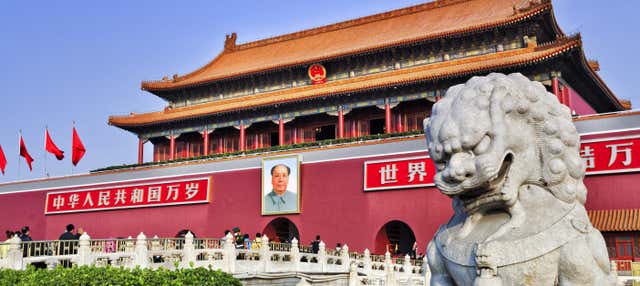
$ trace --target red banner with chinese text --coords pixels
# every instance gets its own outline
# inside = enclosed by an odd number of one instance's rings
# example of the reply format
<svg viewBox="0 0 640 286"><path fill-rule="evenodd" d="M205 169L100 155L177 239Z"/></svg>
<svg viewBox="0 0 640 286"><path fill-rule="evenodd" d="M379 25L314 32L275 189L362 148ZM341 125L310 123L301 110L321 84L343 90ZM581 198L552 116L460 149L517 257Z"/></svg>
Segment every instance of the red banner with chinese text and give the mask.
<svg viewBox="0 0 640 286"><path fill-rule="evenodd" d="M364 168L364 190L368 191L411 188L416 187L434 186L433 176L435 175L435 167L429 156L405 158L371 161L366 161ZM640 136L635 136L602 138L582 141L580 149L580 155L586 167L586 175L608 174L640 171Z"/></svg>
<svg viewBox="0 0 640 286"><path fill-rule="evenodd" d="M120 185L114 185L102 188L98 187L84 188L47 193L45 209L45 214L98 211L128 208L137 208L176 205L203 203L209 202L211 178L178 179L164 180L150 183L144 182L130 182Z"/></svg>
<svg viewBox="0 0 640 286"><path fill-rule="evenodd" d="M434 186L433 179L435 172L435 167L431 159L427 156L415 157L394 159L370 161L366 161L364 167L364 190L368 191L398 189L419 187Z"/></svg>
<svg viewBox="0 0 640 286"><path fill-rule="evenodd" d="M631 137L620 137L586 140L581 143L580 154L586 167L586 174L601 174L640 171L640 137L635 136Z"/></svg>

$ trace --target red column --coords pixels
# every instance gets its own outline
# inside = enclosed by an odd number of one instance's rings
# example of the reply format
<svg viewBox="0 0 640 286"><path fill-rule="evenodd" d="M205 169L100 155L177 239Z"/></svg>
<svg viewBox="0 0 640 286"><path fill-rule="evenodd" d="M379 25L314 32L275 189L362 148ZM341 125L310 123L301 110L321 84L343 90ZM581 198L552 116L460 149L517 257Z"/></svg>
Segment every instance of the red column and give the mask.
<svg viewBox="0 0 640 286"><path fill-rule="evenodd" d="M279 136L279 144L280 146L285 145L285 141L284 126L284 120L281 118L280 117L278 124L279 130L278 128Z"/></svg>
<svg viewBox="0 0 640 286"><path fill-rule="evenodd" d="M385 103L385 129L386 127L385 133L392 133L391 126L391 108L389 102Z"/></svg>
<svg viewBox="0 0 640 286"><path fill-rule="evenodd" d="M357 129L358 127L357 120L352 120L351 123L352 128L351 129L350 137L352 137L353 138L358 136L359 129L358 131Z"/></svg>
<svg viewBox="0 0 640 286"><path fill-rule="evenodd" d="M218 138L218 142L217 151L218 154L222 154L224 151L224 140L222 136Z"/></svg>
<svg viewBox="0 0 640 286"><path fill-rule="evenodd" d="M297 132L297 128L294 127L293 129L292 138L292 144L297 144L298 142Z"/></svg>
<svg viewBox="0 0 640 286"><path fill-rule="evenodd" d="M208 130L205 129L202 134L203 138L203 156L207 156L209 153L209 134Z"/></svg>
<svg viewBox="0 0 640 286"><path fill-rule="evenodd" d="M177 138L173 135L171 135L170 138L170 149L169 160L174 160L175 158L176 149L175 142L175 138Z"/></svg>
<svg viewBox="0 0 640 286"><path fill-rule="evenodd" d="M564 104L563 97L563 96L561 93L558 77L553 77L552 80L552 89L554 96L555 94L561 104Z"/></svg>
<svg viewBox="0 0 640 286"><path fill-rule="evenodd" d="M338 113L338 138L344 138L344 113L342 108L339 108Z"/></svg>
<svg viewBox="0 0 640 286"><path fill-rule="evenodd" d="M138 164L142 164L143 162L143 158L144 146L145 140L144 140L140 138L139 140L138 147Z"/></svg>
<svg viewBox="0 0 640 286"><path fill-rule="evenodd" d="M402 123L403 123L402 117L403 119L403 114L399 113L398 115L397 113L397 117L396 132L400 133L403 132L404 132Z"/></svg>
<svg viewBox="0 0 640 286"><path fill-rule="evenodd" d="M253 149L257 149L261 147L260 143L262 142L259 142L260 140L261 139L259 134L255 134L254 136L254 140Z"/></svg>
<svg viewBox="0 0 640 286"><path fill-rule="evenodd" d="M244 124L241 124L240 126L240 130L239 147L239 151L245 151L245 142L246 144L245 135L245 129Z"/></svg>

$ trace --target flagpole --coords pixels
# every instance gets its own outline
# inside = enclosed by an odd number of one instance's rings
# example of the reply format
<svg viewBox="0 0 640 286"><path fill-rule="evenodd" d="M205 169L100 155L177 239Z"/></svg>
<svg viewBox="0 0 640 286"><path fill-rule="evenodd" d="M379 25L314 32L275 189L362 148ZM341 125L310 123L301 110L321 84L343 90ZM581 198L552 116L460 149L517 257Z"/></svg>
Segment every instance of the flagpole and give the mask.
<svg viewBox="0 0 640 286"><path fill-rule="evenodd" d="M45 131L44 150L45 150L43 154L44 172L44 176L49 177L47 170L47 159L46 152L47 154L46 147L46 140L48 131L48 127L49 126L45 125Z"/></svg>
<svg viewBox="0 0 640 286"><path fill-rule="evenodd" d="M21 175L20 164L20 155L17 157L18 161L18 177L19 179ZM20 152L20 142L22 138L21 128L20 130L19 128L19 145L18 152Z"/></svg>
<svg viewBox="0 0 640 286"><path fill-rule="evenodd" d="M74 161L73 160L73 154L74 150L73 147L73 131L75 127L75 120L72 120L72 139L71 156L72 156L71 161ZM75 167L73 163L74 162L72 162L71 167L71 175L73 175L74 167Z"/></svg>

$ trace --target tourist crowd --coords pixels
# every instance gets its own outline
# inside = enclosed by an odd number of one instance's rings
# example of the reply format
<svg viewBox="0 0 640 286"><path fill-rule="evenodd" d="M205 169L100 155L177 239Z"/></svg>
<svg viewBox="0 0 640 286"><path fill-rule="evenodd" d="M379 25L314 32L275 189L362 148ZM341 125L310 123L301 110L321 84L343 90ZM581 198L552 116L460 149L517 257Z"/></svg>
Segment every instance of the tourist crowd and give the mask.
<svg viewBox="0 0 640 286"><path fill-rule="evenodd" d="M220 239L223 245L226 241L226 236L232 233L234 247L238 249L257 250L262 247L262 234L257 232L253 238L247 233L243 233L237 226L231 230L224 230L224 236ZM31 234L29 226L25 226L21 229L16 231L6 230L6 239L3 244L0 244L0 258L6 258L9 246L8 241L15 236L19 237L21 241L32 241ZM81 235L85 233L83 228L79 227L75 233L76 228L73 224L69 224L65 227L65 231L59 236L59 240L63 241L68 240L78 240ZM320 235L316 235L315 239L308 245L313 253L318 253L320 246ZM408 254L413 258L422 259L423 253L417 254L418 247L416 241ZM176 234L175 238L184 238L187 233L191 232L195 239L195 233L188 229L182 229ZM75 252L75 247L60 249L60 254L69 254ZM275 241L283 243L291 243L293 236L285 239L274 237ZM397 243L395 249L392 249L392 255L399 256L403 254L397 252ZM339 253L342 247L341 243L337 243L335 249Z"/></svg>

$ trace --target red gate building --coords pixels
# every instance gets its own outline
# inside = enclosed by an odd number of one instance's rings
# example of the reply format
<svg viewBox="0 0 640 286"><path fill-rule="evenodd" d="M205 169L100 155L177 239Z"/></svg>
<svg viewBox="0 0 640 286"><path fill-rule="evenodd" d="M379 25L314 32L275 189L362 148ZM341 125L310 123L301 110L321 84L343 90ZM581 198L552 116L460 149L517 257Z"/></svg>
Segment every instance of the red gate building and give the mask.
<svg viewBox="0 0 640 286"><path fill-rule="evenodd" d="M109 117L109 124L135 134L139 139L137 164L107 167L84 175L0 184L0 202L6 215L0 218L0 226L13 229L29 224L35 239L55 239L67 222L82 226L94 237L124 237L144 231L147 235L172 236L180 229L190 229L200 236L221 237L224 230L236 227L252 235L258 231L283 242L297 236L305 244L319 235L330 246L345 242L354 250L370 249L375 253L406 253L416 241L421 253L437 228L451 216L450 200L432 186L433 171L422 132L422 122L447 88L480 74L519 72L541 83L573 112L583 143L581 153L587 165L588 208L594 225L605 233L612 258L634 260L639 257L638 242L640 196L635 188L640 157L640 114L629 111L631 103L617 98L598 75L598 63L586 59L579 35L565 35L555 20L551 1L489 0L446 0L428 3L248 43L238 43L236 33L225 36L224 49L217 57L191 73L142 82L142 89L169 102L163 111ZM153 162L142 162L145 143L153 144ZM276 175L287 177L282 190L277 186Z"/></svg>

